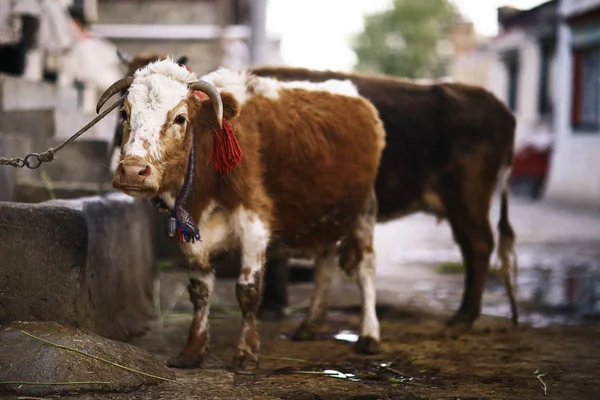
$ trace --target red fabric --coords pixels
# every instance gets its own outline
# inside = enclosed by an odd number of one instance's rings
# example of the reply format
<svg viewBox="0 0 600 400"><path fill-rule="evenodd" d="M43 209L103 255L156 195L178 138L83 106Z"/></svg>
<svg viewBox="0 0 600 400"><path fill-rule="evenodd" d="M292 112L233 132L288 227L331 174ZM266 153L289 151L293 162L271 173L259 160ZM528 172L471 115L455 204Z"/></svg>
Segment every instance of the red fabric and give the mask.
<svg viewBox="0 0 600 400"><path fill-rule="evenodd" d="M238 165L242 158L242 150L231 125L227 120L223 120L223 128L215 130L213 141L213 147L207 161L207 166L210 161L211 155L214 156L214 167L218 172L227 174Z"/></svg>
<svg viewBox="0 0 600 400"><path fill-rule="evenodd" d="M217 171L227 174L242 160L242 151L231 125L227 120L223 120L223 128L215 130L212 149L207 160L207 166L211 158L214 154L214 166ZM195 91L195 95L201 100L207 98L206 94L200 91ZM191 72L190 66L184 65L187 70Z"/></svg>

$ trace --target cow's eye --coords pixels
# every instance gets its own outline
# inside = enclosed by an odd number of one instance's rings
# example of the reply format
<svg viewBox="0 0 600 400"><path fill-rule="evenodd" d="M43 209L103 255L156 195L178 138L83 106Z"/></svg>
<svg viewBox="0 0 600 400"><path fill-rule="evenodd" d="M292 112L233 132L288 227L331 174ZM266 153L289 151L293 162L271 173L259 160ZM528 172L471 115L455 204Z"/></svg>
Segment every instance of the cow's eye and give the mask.
<svg viewBox="0 0 600 400"><path fill-rule="evenodd" d="M127 121L128 116L126 111L125 110L121 110L120 115L123 121Z"/></svg>
<svg viewBox="0 0 600 400"><path fill-rule="evenodd" d="M183 125L186 121L186 119L184 115L179 115L174 119L174 123L179 125Z"/></svg>

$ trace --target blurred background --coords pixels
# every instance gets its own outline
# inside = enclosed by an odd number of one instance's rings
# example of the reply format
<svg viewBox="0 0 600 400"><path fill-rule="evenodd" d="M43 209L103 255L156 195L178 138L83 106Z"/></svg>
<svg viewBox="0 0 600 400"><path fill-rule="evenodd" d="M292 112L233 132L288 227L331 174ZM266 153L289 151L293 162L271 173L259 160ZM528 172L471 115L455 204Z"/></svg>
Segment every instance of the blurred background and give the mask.
<svg viewBox="0 0 600 400"><path fill-rule="evenodd" d="M517 118L517 152L512 179L514 203L511 212L517 233L519 254L524 271L520 281L531 297L547 305L572 305L590 315L600 311L598 268L600 257L600 165L597 160L600 149L600 0L168 0L1 0L0 9L0 155L21 156L31 151L42 151L68 137L93 117L97 97L127 70L117 55L117 48L131 56L152 53L188 58L188 66L200 75L222 66L234 68L265 64L389 74L425 83L441 80L462 82L482 86L493 92L513 110ZM462 285L460 276L441 279L435 273L454 270L451 265L461 260L448 228L438 228L430 217L418 215L378 227L377 236L380 275L399 278L378 282L380 293L398 296L397 285L406 284L410 266L418 266L411 275L421 286L408 285L405 301L420 298L413 293L420 290L427 301L441 298L450 309L457 303ZM59 159L36 170L0 169L0 200L33 203L51 199L94 195L111 191L107 168L109 149L118 119L114 112L60 154ZM157 241L163 240L162 227L157 228ZM488 312L494 312L494 304L489 303Z"/></svg>

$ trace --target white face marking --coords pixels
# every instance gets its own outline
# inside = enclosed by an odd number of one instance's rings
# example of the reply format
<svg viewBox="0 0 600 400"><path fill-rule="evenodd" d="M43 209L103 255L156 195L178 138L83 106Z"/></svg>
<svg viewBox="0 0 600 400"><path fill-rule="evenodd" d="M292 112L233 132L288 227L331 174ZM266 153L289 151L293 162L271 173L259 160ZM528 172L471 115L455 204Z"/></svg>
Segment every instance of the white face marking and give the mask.
<svg viewBox="0 0 600 400"><path fill-rule="evenodd" d="M119 147L114 147L112 155L110 161L109 168L111 173L114 174L118 166L120 160L121 154L121 148Z"/></svg>
<svg viewBox="0 0 600 400"><path fill-rule="evenodd" d="M130 106L131 112L128 119L129 129L129 137L123 148L123 157L132 156L138 156L143 158L152 157L157 160L161 160L160 135L164 123L170 124L174 121L165 121L169 111L173 111L174 117L180 113L187 114L187 107L184 102L180 109L174 110L180 103L188 97L189 93L188 85L196 81L198 77L170 59L150 63L135 73L133 82L129 89L127 100ZM184 137L184 129L176 124L168 133L177 135L178 140Z"/></svg>
<svg viewBox="0 0 600 400"><path fill-rule="evenodd" d="M242 272L239 278L238 283L245 285L255 283L255 274L263 269L265 258L265 254L270 237L269 231L258 215L241 207L240 207L232 218L234 226L234 232L240 241L242 250Z"/></svg>

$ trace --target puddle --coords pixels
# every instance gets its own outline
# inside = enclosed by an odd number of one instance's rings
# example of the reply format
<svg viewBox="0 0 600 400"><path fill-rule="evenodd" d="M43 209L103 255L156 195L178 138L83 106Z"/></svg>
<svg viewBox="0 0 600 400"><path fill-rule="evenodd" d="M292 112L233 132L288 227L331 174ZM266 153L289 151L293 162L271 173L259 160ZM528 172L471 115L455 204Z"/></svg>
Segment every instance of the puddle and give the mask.
<svg viewBox="0 0 600 400"><path fill-rule="evenodd" d="M555 324L580 325L600 322L600 266L589 263L590 264L569 265L558 267L543 265L537 265L532 268L523 268L519 273L519 291L518 296L521 307L522 321L539 327ZM507 303L484 306L483 313L496 316L506 316L511 315ZM493 291L504 291L498 284Z"/></svg>
<svg viewBox="0 0 600 400"><path fill-rule="evenodd" d="M295 369L288 367L282 368L278 370L278 374L298 374L320 376L354 382L361 382L368 381L373 383L392 384L402 384L426 387L430 386L420 382L417 378L409 376L402 372L392 368L393 362L376 362L364 363L364 361L343 368L336 366L315 366L311 368Z"/></svg>
<svg viewBox="0 0 600 400"><path fill-rule="evenodd" d="M344 341L352 343L354 343L358 341L359 336L356 331L344 330L338 333L333 335L333 338L337 340Z"/></svg>

